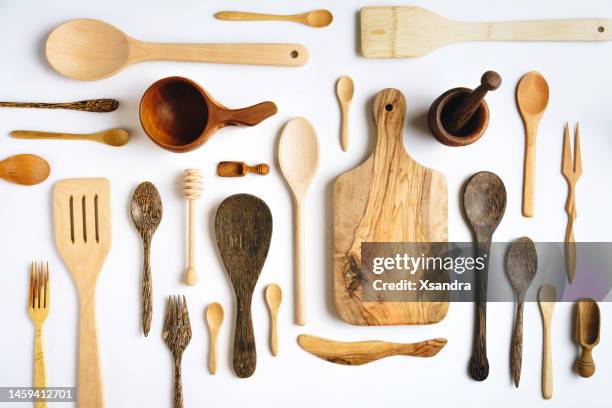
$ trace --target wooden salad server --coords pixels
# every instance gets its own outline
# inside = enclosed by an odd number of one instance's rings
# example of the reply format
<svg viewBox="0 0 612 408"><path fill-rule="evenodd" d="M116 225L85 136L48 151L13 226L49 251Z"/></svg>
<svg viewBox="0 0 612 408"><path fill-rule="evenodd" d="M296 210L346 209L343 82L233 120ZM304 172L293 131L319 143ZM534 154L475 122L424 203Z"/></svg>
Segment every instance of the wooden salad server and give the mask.
<svg viewBox="0 0 612 408"><path fill-rule="evenodd" d="M569 131L567 123L564 132L563 157L562 160L562 173L566 180L568 185L568 196L565 209L568 216L568 220L565 239L565 258L568 280L571 285L575 276L577 255L573 229L574 222L577 216L576 209L576 185L582 173L582 167L579 124L577 124L575 129L574 156L572 160L572 155Z"/></svg>

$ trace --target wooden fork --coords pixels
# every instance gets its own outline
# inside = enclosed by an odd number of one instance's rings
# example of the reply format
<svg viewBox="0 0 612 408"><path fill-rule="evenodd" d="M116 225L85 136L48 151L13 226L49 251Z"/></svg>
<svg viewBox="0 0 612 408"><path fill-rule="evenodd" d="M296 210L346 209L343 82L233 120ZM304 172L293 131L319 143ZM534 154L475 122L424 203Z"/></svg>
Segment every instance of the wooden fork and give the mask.
<svg viewBox="0 0 612 408"><path fill-rule="evenodd" d="M564 134L564 138L562 162L562 173L568 184L568 196L565 209L568 216L568 220L565 241L565 260L569 283L571 284L574 278L576 270L576 250L573 229L573 225L576 218L575 191L577 182L582 174L582 168L580 144L580 137L579 124L576 124L574 147L574 157L572 158L568 123L566 123Z"/></svg>
<svg viewBox="0 0 612 408"><path fill-rule="evenodd" d="M34 370L34 387L37 389L43 389L47 387L46 378L46 369L42 335L42 326L49 313L50 300L49 281L48 264L32 262L30 271L28 311L35 328ZM35 408L46 408L47 405L45 400L35 400Z"/></svg>
<svg viewBox="0 0 612 408"><path fill-rule="evenodd" d="M163 339L172 353L174 364L174 408L183 408L183 402L181 372L181 363L182 355L184 351L191 339L192 335L187 306L185 297L174 296L176 297L169 296L167 305L163 330Z"/></svg>

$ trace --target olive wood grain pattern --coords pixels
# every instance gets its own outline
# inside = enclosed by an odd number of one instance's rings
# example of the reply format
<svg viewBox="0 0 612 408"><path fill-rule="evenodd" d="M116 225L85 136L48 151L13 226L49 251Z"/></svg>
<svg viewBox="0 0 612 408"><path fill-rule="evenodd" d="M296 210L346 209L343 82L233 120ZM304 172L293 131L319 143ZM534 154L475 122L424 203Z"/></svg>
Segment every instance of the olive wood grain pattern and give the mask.
<svg viewBox="0 0 612 408"><path fill-rule="evenodd" d="M336 178L333 185L332 205L333 215L333 253L334 299L337 312L344 321L357 325L382 325L427 324L438 322L444 318L448 309L448 302L422 302L420 292L406 293L401 302L362 301L361 242L447 242L447 186L445 176L439 172L422 166L410 157L404 149L402 131L406 113L406 99L398 89L385 89L376 95L372 108L376 129L376 139L373 152L362 164ZM421 276L422 271L418 271L416 277Z"/></svg>
<svg viewBox="0 0 612 408"><path fill-rule="evenodd" d="M90 100L84 100L75 102L61 103L41 103L19 102L0 102L0 107L31 108L60 109L64 109L102 113L115 111L119 106L119 102L114 99L94 99Z"/></svg>
<svg viewBox="0 0 612 408"><path fill-rule="evenodd" d="M568 218L565 240L565 261L569 283L572 284L576 271L576 248L574 234L574 223L577 216L576 207L576 185L582 174L582 167L579 124L576 125L574 147L574 156L572 160L572 154L568 124L566 124L564 132L564 137L562 163L562 173L568 184L568 195L565 208Z"/></svg>
<svg viewBox="0 0 612 408"><path fill-rule="evenodd" d="M591 377L595 373L596 367L592 355L592 351L595 346L599 344L601 320L599 306L595 300L587 298L582 298L575 304L575 317L576 341L581 348L581 352L575 364L575 369L578 374L585 378Z"/></svg>

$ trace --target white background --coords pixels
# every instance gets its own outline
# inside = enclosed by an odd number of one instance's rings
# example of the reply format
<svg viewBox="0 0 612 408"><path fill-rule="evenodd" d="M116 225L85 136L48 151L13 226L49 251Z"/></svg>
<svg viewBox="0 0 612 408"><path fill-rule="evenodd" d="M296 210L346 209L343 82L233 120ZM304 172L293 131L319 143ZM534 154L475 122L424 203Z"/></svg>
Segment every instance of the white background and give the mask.
<svg viewBox="0 0 612 408"><path fill-rule="evenodd" d="M484 384L471 380L466 371L472 343L473 305L453 304L442 323L426 327L353 327L339 320L333 308L331 279L331 184L334 177L360 163L368 154L372 138L370 100L381 89L394 86L406 94L408 105L405 145L418 162L446 173L449 190L449 240L468 241L472 237L459 209L460 185L477 170L492 170L504 180L508 194L506 215L494 238L504 242L525 234L539 241L563 241L566 222L564 210L567 188L560 173L563 124L581 121L584 174L578 185L576 238L583 241L610 241L611 101L612 44L608 43L570 44L487 43L455 45L418 59L368 60L357 55L358 11L363 6L390 2L368 1L116 1L0 1L1 100L66 101L103 97L117 98L122 103L118 112L107 114L36 110L0 110L0 157L27 152L44 156L52 166L52 175L44 184L27 188L0 181L0 317L0 386L29 386L32 380L33 327L26 312L29 261L48 260L51 268L52 309L45 326L48 385L69 386L76 382L77 299L74 285L54 246L50 199L53 183L64 178L105 176L112 181L113 245L97 285L97 310L106 402L107 407L170 407L173 363L161 337L164 300L168 294L186 294L194 333L183 360L185 407L257 405L310 407L340 405L365 406L481 406L494 403L499 407L533 406L594 407L610 406L612 307L602 303L601 343L594 352L597 373L585 380L571 370L578 351L571 338L571 303L557 304L553 322L554 402L544 402L540 392L542 324L537 304L526 304L522 377L519 390L510 383L509 352L514 305L510 303L488 304L488 350L491 372ZM303 68L286 68L155 62L133 66L108 79L83 83L60 76L47 65L42 46L52 27L79 16L102 19L143 40L177 42L293 42L305 44L311 51L311 62ZM237 379L230 364L234 312L233 293L216 252L212 225L216 208L225 197L240 192L256 194L267 202L273 213L274 229L270 251L252 302L258 355L256 373L249 379ZM141 131L137 106L144 90L158 78L178 74L197 81L225 106L242 107L266 100L277 102L279 114L251 129L224 128L197 152L179 155L158 148ZM291 199L275 161L274 143L283 124L294 116L306 116L317 130L321 149L320 169L312 185L305 212L306 236L307 326L293 325ZM424 113L441 92L456 86L476 86L483 71L496 69L503 78L502 88L488 96L492 119L487 134L476 144L463 148L449 148L438 143L425 128ZM376 339L406 342L446 336L450 342L438 356L428 359L393 357L357 368L330 364L301 351L295 340L301 332L342 340ZM612 17L612 7L608 1L417 1L412 2L455 19L484 20L590 17ZM551 87L550 105L541 123L538 143L536 217L527 220L520 215L524 131L513 99L517 80L529 70L541 70ZM163 197L164 217L153 241L154 319L148 339L141 335L139 293L142 256L140 238L130 220L128 204L135 186L146 179L155 183ZM197 203L197 262L200 284L188 288L179 282L185 266L185 201L177 187L183 168L201 168L205 178L203 199ZM290 13L326 7L336 16L331 27L317 30L291 23L239 23L214 20L213 13L225 9ZM13 140L7 134L13 129L89 132L120 126L130 130L133 140L123 149L86 142ZM339 110L334 92L335 80L349 73L357 86L351 114L351 147L345 154L339 146ZM219 337L220 365L216 377L206 371L208 336L203 317L206 305L215 300L225 306L226 318ZM279 282L285 296L280 315L280 355L273 359L267 346L268 318L263 296L265 284ZM222 180L214 174L219 160L272 163L271 175Z"/></svg>

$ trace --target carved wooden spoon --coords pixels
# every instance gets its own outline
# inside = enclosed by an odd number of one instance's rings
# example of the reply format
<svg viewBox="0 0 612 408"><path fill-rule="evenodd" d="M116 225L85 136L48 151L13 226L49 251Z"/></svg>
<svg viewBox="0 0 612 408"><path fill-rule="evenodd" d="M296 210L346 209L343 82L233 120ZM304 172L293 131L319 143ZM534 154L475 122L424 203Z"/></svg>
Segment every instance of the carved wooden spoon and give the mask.
<svg viewBox="0 0 612 408"><path fill-rule="evenodd" d="M209 305L206 310L206 320L210 334L209 359L208 367L211 374L216 374L217 366L217 342L218 334L224 318L224 311L221 305L215 302Z"/></svg>
<svg viewBox="0 0 612 408"><path fill-rule="evenodd" d="M90 100L85 100L74 102L61 103L11 102L0 102L0 107L29 108L63 109L102 113L115 111L119 106L119 102L114 99L94 99Z"/></svg>
<svg viewBox="0 0 612 408"><path fill-rule="evenodd" d="M336 88L336 92L341 108L341 144L342 150L346 152L348 150L349 142L349 110L354 94L354 82L350 77L345 75L338 80Z"/></svg>
<svg viewBox="0 0 612 408"><path fill-rule="evenodd" d="M38 156L30 154L19 154L8 158L0 162L0 177L10 182L28 186L38 184L46 180L50 173L50 167L47 161Z"/></svg>
<svg viewBox="0 0 612 408"><path fill-rule="evenodd" d="M282 293L281 289L278 285L273 283L266 287L265 296L270 315L270 348L273 356L277 356L279 347L278 338L277 322L278 318L278 313L282 299Z"/></svg>
<svg viewBox="0 0 612 408"><path fill-rule="evenodd" d="M514 383L518 388L521 373L522 357L523 329L523 312L525 295L537 271L538 262L536 249L532 240L526 237L521 237L514 241L510 245L506 259L506 270L517 298L517 303L511 348L511 370Z"/></svg>
<svg viewBox="0 0 612 408"><path fill-rule="evenodd" d="M15 130L10 133L11 137L22 139L54 139L77 140L86 140L93 141L116 147L123 146L129 142L130 137L127 131L117 128L115 128L99 132L86 134L61 133L23 130Z"/></svg>
<svg viewBox="0 0 612 408"><path fill-rule="evenodd" d="M299 14L287 15L266 14L260 13L233 11L222 11L215 14L215 17L221 20L236 21L263 21L267 20L282 21L289 21L303 24L311 27L318 28L326 27L332 23L333 19L333 14L327 10L321 9Z"/></svg>

